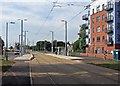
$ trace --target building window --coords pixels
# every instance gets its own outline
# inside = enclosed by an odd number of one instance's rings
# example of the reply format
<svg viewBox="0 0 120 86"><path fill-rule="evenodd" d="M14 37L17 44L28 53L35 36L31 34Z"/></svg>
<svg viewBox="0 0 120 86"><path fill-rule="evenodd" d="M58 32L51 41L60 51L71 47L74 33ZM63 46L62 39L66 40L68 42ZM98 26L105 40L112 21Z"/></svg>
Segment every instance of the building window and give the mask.
<svg viewBox="0 0 120 86"><path fill-rule="evenodd" d="M117 14L120 19L120 11L118 11Z"/></svg>
<svg viewBox="0 0 120 86"><path fill-rule="evenodd" d="M100 32L100 26L96 28L96 32Z"/></svg>
<svg viewBox="0 0 120 86"><path fill-rule="evenodd" d="M108 28L109 30L113 30L113 24L111 22L109 25L108 23Z"/></svg>
<svg viewBox="0 0 120 86"><path fill-rule="evenodd" d="M104 10L105 6L106 5L102 4L102 10Z"/></svg>
<svg viewBox="0 0 120 86"><path fill-rule="evenodd" d="M105 38L103 35L102 40L103 43L105 39Z"/></svg>
<svg viewBox="0 0 120 86"><path fill-rule="evenodd" d="M113 42L113 40L112 36L109 36L108 38L108 42Z"/></svg>
<svg viewBox="0 0 120 86"><path fill-rule="evenodd" d="M117 34L117 41L120 42L120 34Z"/></svg>
<svg viewBox="0 0 120 86"><path fill-rule="evenodd" d="M92 9L92 13L94 14L94 9Z"/></svg>
<svg viewBox="0 0 120 86"><path fill-rule="evenodd" d="M100 42L100 36L97 37L97 42Z"/></svg>
<svg viewBox="0 0 120 86"><path fill-rule="evenodd" d="M100 4L96 9L97 12L101 11L100 10Z"/></svg>
<svg viewBox="0 0 120 86"><path fill-rule="evenodd" d="M117 29L120 29L120 23L117 24Z"/></svg>
<svg viewBox="0 0 120 86"><path fill-rule="evenodd" d="M104 54L104 51L105 53L104 47L102 47L102 54Z"/></svg>
<svg viewBox="0 0 120 86"><path fill-rule="evenodd" d="M102 31L106 30L105 29L104 25L102 25Z"/></svg>
<svg viewBox="0 0 120 86"><path fill-rule="evenodd" d="M89 44L90 42L90 37L89 39Z"/></svg>
<svg viewBox="0 0 120 86"><path fill-rule="evenodd" d="M105 14L102 15L102 20L106 19L105 18Z"/></svg>
<svg viewBox="0 0 120 86"><path fill-rule="evenodd" d="M92 49L92 53L94 53L94 46Z"/></svg>
<svg viewBox="0 0 120 86"><path fill-rule="evenodd" d="M100 17L99 15L96 19L96 22L99 22L100 21Z"/></svg>
<svg viewBox="0 0 120 86"><path fill-rule="evenodd" d="M92 33L94 33L94 27L92 30Z"/></svg>
<svg viewBox="0 0 120 86"><path fill-rule="evenodd" d="M94 44L94 37L92 40Z"/></svg>
<svg viewBox="0 0 120 86"><path fill-rule="evenodd" d="M96 53L99 54L100 54L100 47L97 47L96 49Z"/></svg>
<svg viewBox="0 0 120 86"><path fill-rule="evenodd" d="M94 23L94 18L92 18L92 23Z"/></svg>

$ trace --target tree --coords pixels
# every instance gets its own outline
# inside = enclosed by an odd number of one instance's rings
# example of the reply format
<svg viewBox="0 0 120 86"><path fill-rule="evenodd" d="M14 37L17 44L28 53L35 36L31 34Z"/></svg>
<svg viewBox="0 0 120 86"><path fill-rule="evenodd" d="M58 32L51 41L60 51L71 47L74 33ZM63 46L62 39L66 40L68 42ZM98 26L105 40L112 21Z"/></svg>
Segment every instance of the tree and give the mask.
<svg viewBox="0 0 120 86"><path fill-rule="evenodd" d="M79 39L77 39L73 44L73 50L74 52L79 51L80 51L79 46Z"/></svg>
<svg viewBox="0 0 120 86"><path fill-rule="evenodd" d="M58 41L57 43L57 47L65 47L65 43L62 41Z"/></svg>
<svg viewBox="0 0 120 86"><path fill-rule="evenodd" d="M37 50L44 51L44 50L51 51L51 43L50 42L45 40L46 41L38 41L36 44Z"/></svg>
<svg viewBox="0 0 120 86"><path fill-rule="evenodd" d="M86 43L86 38L85 40L86 34L86 29L84 28L86 28L85 24L84 24L80 26L80 30L78 34L79 36L79 37L73 44L73 48L74 52L78 51L84 53L85 51L85 47L84 46Z"/></svg>
<svg viewBox="0 0 120 86"><path fill-rule="evenodd" d="M85 53L86 52L85 48L86 42L86 38L85 40L86 36L86 32L85 25L84 24L80 26L80 31L78 35L79 35L79 44L80 52Z"/></svg>

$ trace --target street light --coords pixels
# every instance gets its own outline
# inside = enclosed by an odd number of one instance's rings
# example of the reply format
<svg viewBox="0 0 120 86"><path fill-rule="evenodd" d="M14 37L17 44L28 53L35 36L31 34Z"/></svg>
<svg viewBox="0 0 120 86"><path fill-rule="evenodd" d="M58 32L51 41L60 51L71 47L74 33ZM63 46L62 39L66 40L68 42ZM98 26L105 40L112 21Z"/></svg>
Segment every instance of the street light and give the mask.
<svg viewBox="0 0 120 86"><path fill-rule="evenodd" d="M21 52L21 57L23 54L23 50L24 52L23 45L23 21L27 21L27 19L17 19L20 20L21 24L21 44L20 48Z"/></svg>
<svg viewBox="0 0 120 86"><path fill-rule="evenodd" d="M24 52L26 53L26 48L27 42L26 44L27 36L27 32L29 31L23 31L24 33L24 48L25 48Z"/></svg>
<svg viewBox="0 0 120 86"><path fill-rule="evenodd" d="M65 54L67 57L67 21L66 20L62 20L60 21L65 22Z"/></svg>
<svg viewBox="0 0 120 86"><path fill-rule="evenodd" d="M52 42L51 51L53 54L53 48L54 44L53 46L54 36L54 32L52 31L50 31L52 35Z"/></svg>
<svg viewBox="0 0 120 86"><path fill-rule="evenodd" d="M19 35L19 45L20 43L20 36L22 35Z"/></svg>
<svg viewBox="0 0 120 86"><path fill-rule="evenodd" d="M9 24L15 24L15 22L6 22L6 49L5 54L6 56L6 60L8 60L8 52L7 54L8 46L8 30L9 26L8 28Z"/></svg>

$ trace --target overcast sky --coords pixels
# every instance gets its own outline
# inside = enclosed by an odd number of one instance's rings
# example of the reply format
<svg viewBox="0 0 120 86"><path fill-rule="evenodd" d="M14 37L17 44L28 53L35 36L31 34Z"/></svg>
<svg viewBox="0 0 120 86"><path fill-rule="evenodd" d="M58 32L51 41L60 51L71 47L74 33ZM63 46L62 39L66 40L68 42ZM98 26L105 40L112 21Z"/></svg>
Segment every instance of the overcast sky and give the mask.
<svg viewBox="0 0 120 86"><path fill-rule="evenodd" d="M34 0L22 0L19 2L16 0L1 0L0 3L0 11L2 15L0 15L0 22L3 22L1 23L0 24L0 35L4 40L5 42L5 26L6 22L15 21L15 25L9 24L9 46L12 45L14 45L15 42L18 42L18 37L20 33L20 21L17 20L20 19L27 19L27 21L24 21L24 30L28 30L27 37L31 44L35 43L40 40L51 40L51 35L50 31L54 31L54 39L56 40L60 40L64 41L64 23L60 21L63 19L64 19L68 21L68 41L72 43L73 42L78 38L77 32L78 34L79 30L79 26L83 23L85 23L85 21L82 21L82 15L86 12L81 13L81 14L74 18L73 17L84 9L84 6L88 5L91 2L87 0L58 0L58 1L52 12L50 12L53 6L53 2L57 1L55 0ZM69 6L68 4L74 4L73 6Z"/></svg>

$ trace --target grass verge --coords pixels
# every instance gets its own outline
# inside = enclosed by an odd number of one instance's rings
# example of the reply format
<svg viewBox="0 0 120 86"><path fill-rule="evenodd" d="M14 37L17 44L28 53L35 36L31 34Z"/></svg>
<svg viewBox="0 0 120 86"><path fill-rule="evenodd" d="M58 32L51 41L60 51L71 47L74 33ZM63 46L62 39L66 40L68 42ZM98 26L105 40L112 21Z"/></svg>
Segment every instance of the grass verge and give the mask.
<svg viewBox="0 0 120 86"><path fill-rule="evenodd" d="M6 72L15 62L11 61L2 60L2 72Z"/></svg>
<svg viewBox="0 0 120 86"><path fill-rule="evenodd" d="M0 59L0 67L2 67L2 72L5 72L16 62L12 61L8 61L10 60L6 61L5 58L2 59Z"/></svg>
<svg viewBox="0 0 120 86"><path fill-rule="evenodd" d="M94 65L103 67L112 69L120 71L120 61L105 61L101 62L97 62L87 63L89 64L93 64Z"/></svg>
<svg viewBox="0 0 120 86"><path fill-rule="evenodd" d="M73 52L72 51L71 56L80 56L80 52Z"/></svg>

